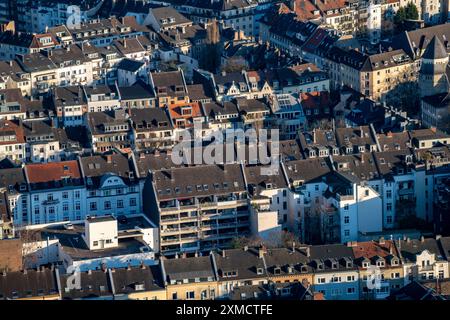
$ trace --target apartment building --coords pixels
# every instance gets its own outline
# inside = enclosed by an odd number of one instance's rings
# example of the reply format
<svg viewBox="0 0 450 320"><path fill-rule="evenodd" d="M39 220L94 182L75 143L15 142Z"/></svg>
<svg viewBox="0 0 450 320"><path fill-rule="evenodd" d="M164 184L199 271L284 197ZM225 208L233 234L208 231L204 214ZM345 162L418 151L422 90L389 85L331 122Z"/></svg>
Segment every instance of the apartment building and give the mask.
<svg viewBox="0 0 450 320"><path fill-rule="evenodd" d="M111 45L115 40L127 38L132 38L138 36L143 36L145 28L136 23L136 20L134 16L127 16L120 19L113 17L106 19L94 19L87 21L82 21L80 26L76 28L68 28L75 43L81 43L87 40L97 47L106 47Z"/></svg>
<svg viewBox="0 0 450 320"><path fill-rule="evenodd" d="M326 62L328 71L330 75L331 85L334 88L340 88L345 85L363 94L371 99L379 101L383 101L387 92L395 89L395 87L403 82L411 81L415 81L417 76L418 64L409 57L405 51L401 50L394 50L372 55L363 53L354 49L349 51L335 47L334 46L327 54Z"/></svg>
<svg viewBox="0 0 450 320"><path fill-rule="evenodd" d="M6 197L5 202L7 202L9 212L12 221L14 225L19 225L26 224L28 221L29 205L28 207L29 200L27 192L28 188L27 182L22 168L8 167L10 168L3 168L0 177L0 186L4 191Z"/></svg>
<svg viewBox="0 0 450 320"><path fill-rule="evenodd" d="M58 279L59 275L57 271L54 267L50 268L45 268L43 267L37 270L29 270L21 271L5 272L3 277L0 280L0 291L2 299L19 300L58 300L59 296Z"/></svg>
<svg viewBox="0 0 450 320"><path fill-rule="evenodd" d="M0 60L14 60L17 55L23 55L27 54L36 53L42 50L48 50L53 48L59 45L57 41L52 35L47 33L39 34L34 34L17 32L14 30L8 31L2 33L0 37Z"/></svg>
<svg viewBox="0 0 450 320"><path fill-rule="evenodd" d="M32 96L38 96L43 94L49 91L50 89L59 85L58 66L51 61L48 56L48 52L40 52L20 56L17 61L22 69L29 74L30 89Z"/></svg>
<svg viewBox="0 0 450 320"><path fill-rule="evenodd" d="M229 246L232 239L238 235L243 235L249 232L249 217L246 187L241 166L237 164L226 164L222 165L207 165L191 167L168 168L152 172L148 177L144 189L144 210L152 222L160 228L160 250L162 254L172 255L176 252L192 252L197 250L204 251L216 246L225 247Z"/></svg>
<svg viewBox="0 0 450 320"><path fill-rule="evenodd" d="M89 112L87 115L87 126L89 134L91 147L94 152L104 152L115 148L122 149L131 147L131 126L128 118L129 118L124 109L116 109L100 112Z"/></svg>
<svg viewBox="0 0 450 320"><path fill-rule="evenodd" d="M130 119L132 131L132 137L133 145L135 150L141 150L157 148L158 149L164 149L172 146L174 137L174 127L171 120L166 110L162 108L148 108L144 109L131 109L130 114Z"/></svg>
<svg viewBox="0 0 450 320"><path fill-rule="evenodd" d="M79 85L77 86L58 87L53 89L53 104L55 108L58 119L58 125L62 127L73 126L79 126L84 124L84 116L87 111L87 102L84 95L83 87Z"/></svg>
<svg viewBox="0 0 450 320"><path fill-rule="evenodd" d="M378 241L358 242L350 242L348 245L352 248L355 258L355 263L359 269L360 283L360 299L385 299L393 292L403 287L404 281L404 274L399 252L393 240L386 240L382 237ZM373 267L380 271L374 273ZM372 287L367 287L369 283Z"/></svg>
<svg viewBox="0 0 450 320"><path fill-rule="evenodd" d="M152 108L156 107L156 101L155 94L152 88L148 84L141 80L138 81L129 86L119 86L117 90L119 97L120 102L122 107L126 109L139 108Z"/></svg>
<svg viewBox="0 0 450 320"><path fill-rule="evenodd" d="M284 140L287 139L296 139L299 132L306 129L306 118L298 95L290 94L276 94L269 102L272 113L271 119L269 120L270 126L279 129L280 139Z"/></svg>
<svg viewBox="0 0 450 320"><path fill-rule="evenodd" d="M124 215L133 215L142 213L142 198L137 177L132 159L123 154L114 152L108 154L96 156L80 157L79 161L87 191L86 195L87 209L90 216L102 216L107 214Z"/></svg>
<svg viewBox="0 0 450 320"><path fill-rule="evenodd" d="M31 224L40 224L51 223L61 221L78 221L83 219L87 211L85 207L86 191L85 186L78 161L63 161L61 162L38 164L27 164L24 169L29 190L29 201L28 206L29 210L28 221L17 221L18 224L22 223Z"/></svg>
<svg viewBox="0 0 450 320"><path fill-rule="evenodd" d="M449 274L448 261L444 252L443 253L440 244L439 246L440 237L438 236L435 238L427 238L413 239L407 238L395 240L402 262L404 275L405 285L414 280L419 281L441 279L448 278Z"/></svg>
<svg viewBox="0 0 450 320"><path fill-rule="evenodd" d="M120 107L119 95L116 88L112 86L104 85L96 85L92 86L83 86L85 96L87 101L88 112L101 112L116 109Z"/></svg>
<svg viewBox="0 0 450 320"><path fill-rule="evenodd" d="M218 252L214 252L213 256L219 282L218 287L217 298L222 299L229 297L235 288L257 285L262 285L268 283L264 257L265 251L263 248L251 248L245 247L242 249L236 249L222 250Z"/></svg>
<svg viewBox="0 0 450 320"><path fill-rule="evenodd" d="M21 162L25 161L26 157L26 146L24 132L23 128L18 123L8 120L0 120L0 158L7 158L15 162Z"/></svg>
<svg viewBox="0 0 450 320"><path fill-rule="evenodd" d="M150 73L150 83L154 90L156 94L157 100L157 106L160 107L174 105L181 105L186 104L190 102L183 71L179 70L180 71L160 72L154 72Z"/></svg>
<svg viewBox="0 0 450 320"><path fill-rule="evenodd" d="M160 263L163 271L167 296L167 300L211 300L216 299L218 292L217 276L215 268L213 264L213 257L212 253L208 255L193 257L180 257L178 256L173 259L162 259Z"/></svg>
<svg viewBox="0 0 450 320"><path fill-rule="evenodd" d="M65 156L61 141L62 130L52 127L52 121L48 120L28 120L22 122L21 125L24 131L25 140L27 145L26 148L26 161L31 162L54 162L62 160Z"/></svg>
<svg viewBox="0 0 450 320"><path fill-rule="evenodd" d="M359 285L360 277L357 266L355 264L355 257L352 248L342 244L329 245L312 246L310 250L310 258L312 267L314 271L313 284L313 290L322 293L326 300L336 299L339 300L358 300L360 294Z"/></svg>
<svg viewBox="0 0 450 320"><path fill-rule="evenodd" d="M55 49L48 51L48 57L58 68L57 78L58 78L57 86L84 85L92 84L93 78L92 62L84 54L80 46L73 44L59 49Z"/></svg>

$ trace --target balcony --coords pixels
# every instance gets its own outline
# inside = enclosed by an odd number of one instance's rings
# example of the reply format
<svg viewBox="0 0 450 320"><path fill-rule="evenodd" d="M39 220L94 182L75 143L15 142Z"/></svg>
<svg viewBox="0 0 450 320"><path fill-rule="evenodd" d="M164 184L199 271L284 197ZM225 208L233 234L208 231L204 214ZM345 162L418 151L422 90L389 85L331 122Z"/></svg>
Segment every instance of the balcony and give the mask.
<svg viewBox="0 0 450 320"><path fill-rule="evenodd" d="M44 200L42 203L42 205L46 206L49 205L55 205L59 203L59 199L46 199L48 200Z"/></svg>
<svg viewBox="0 0 450 320"><path fill-rule="evenodd" d="M406 188L400 189L398 191L398 195L402 196L409 195L414 195L414 188L412 187L408 188Z"/></svg>

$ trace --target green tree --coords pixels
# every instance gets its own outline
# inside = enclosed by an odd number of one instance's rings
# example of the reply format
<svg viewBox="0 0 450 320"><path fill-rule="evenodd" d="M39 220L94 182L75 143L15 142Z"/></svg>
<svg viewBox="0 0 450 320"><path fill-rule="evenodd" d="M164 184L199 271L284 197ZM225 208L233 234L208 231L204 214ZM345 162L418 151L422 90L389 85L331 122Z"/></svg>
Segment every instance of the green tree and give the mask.
<svg viewBox="0 0 450 320"><path fill-rule="evenodd" d="M394 17L394 24L395 24L398 31L402 31L405 30L405 21L408 20L415 20L419 19L419 16L417 8L412 2L409 2L406 6L399 9Z"/></svg>

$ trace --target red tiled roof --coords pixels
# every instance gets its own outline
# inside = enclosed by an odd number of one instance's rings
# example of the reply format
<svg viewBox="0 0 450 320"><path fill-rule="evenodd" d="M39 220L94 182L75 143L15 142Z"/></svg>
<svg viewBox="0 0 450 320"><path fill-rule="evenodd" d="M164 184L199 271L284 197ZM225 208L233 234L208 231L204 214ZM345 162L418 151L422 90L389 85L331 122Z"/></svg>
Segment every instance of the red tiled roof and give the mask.
<svg viewBox="0 0 450 320"><path fill-rule="evenodd" d="M71 161L67 161L50 163L36 164L30 164L26 165L26 171L29 183L38 183L54 181L60 181L65 177L69 177L78 179L81 178L81 172L77 160L73 160Z"/></svg>
<svg viewBox="0 0 450 320"><path fill-rule="evenodd" d="M2 141L1 140L0 145L7 145L12 144L23 143L25 142L24 135L24 131L22 127L9 120L0 120L0 135L13 135L15 136L15 140L11 141Z"/></svg>
<svg viewBox="0 0 450 320"><path fill-rule="evenodd" d="M182 119L188 120L194 118L203 116L199 103L195 102L187 104L185 104L180 106L180 105L169 106L170 115L173 120L179 119L184 118ZM181 111L183 107L191 107L191 114L183 115Z"/></svg>
<svg viewBox="0 0 450 320"><path fill-rule="evenodd" d="M295 12L299 20L309 20L320 17L320 13L315 15L313 11L318 10L314 4L311 1L307 0L296 0L295 3Z"/></svg>
<svg viewBox="0 0 450 320"><path fill-rule="evenodd" d="M390 255L390 250L392 246L392 254L398 256L398 253L395 246L391 240L385 240L384 245L374 241L358 242L356 246L352 247L353 252L356 259L363 257L370 259L376 256L382 257L384 258Z"/></svg>
<svg viewBox="0 0 450 320"><path fill-rule="evenodd" d="M320 92L316 91L317 92L303 93L301 95L301 103L303 108L312 109L318 108L322 108L326 107L330 105L330 99L329 92L325 91Z"/></svg>

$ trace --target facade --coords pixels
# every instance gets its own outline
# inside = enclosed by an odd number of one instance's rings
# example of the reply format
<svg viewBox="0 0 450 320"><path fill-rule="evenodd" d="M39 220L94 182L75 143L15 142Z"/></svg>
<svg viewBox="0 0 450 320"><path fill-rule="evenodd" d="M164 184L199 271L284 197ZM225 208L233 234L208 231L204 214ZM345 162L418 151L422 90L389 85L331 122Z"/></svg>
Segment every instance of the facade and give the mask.
<svg viewBox="0 0 450 320"><path fill-rule="evenodd" d="M223 165L209 165L194 167L184 167L155 171L150 174L144 188L144 210L154 224L159 226L161 235L160 250L163 254L173 255L177 252L192 252L198 250L208 250L216 245L228 247L231 240L239 234L249 233L249 219L247 194L241 166L237 164L225 164Z"/></svg>

